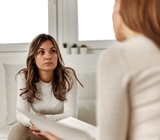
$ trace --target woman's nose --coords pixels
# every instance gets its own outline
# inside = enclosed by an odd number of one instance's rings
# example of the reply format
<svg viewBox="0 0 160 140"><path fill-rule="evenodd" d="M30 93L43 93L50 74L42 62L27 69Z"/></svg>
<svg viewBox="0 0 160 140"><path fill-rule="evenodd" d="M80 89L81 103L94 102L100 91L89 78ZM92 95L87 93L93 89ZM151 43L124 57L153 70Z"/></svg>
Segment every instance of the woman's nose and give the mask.
<svg viewBox="0 0 160 140"><path fill-rule="evenodd" d="M51 59L51 54L50 53L46 53L45 58L46 59Z"/></svg>

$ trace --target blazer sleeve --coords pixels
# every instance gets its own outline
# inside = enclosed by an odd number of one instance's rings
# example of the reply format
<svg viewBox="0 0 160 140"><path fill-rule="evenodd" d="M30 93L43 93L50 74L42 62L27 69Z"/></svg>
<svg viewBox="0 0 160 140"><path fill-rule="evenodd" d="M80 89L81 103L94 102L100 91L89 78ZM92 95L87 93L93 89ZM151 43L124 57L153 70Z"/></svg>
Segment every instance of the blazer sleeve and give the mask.
<svg viewBox="0 0 160 140"><path fill-rule="evenodd" d="M113 49L108 49L101 54L98 63L97 70L98 68L97 77L97 90L98 94L97 99L97 124L98 129L97 140L126 140L127 135L128 123L129 115L129 111L127 87L128 80L126 72L125 64L120 51L116 48L111 48Z"/></svg>

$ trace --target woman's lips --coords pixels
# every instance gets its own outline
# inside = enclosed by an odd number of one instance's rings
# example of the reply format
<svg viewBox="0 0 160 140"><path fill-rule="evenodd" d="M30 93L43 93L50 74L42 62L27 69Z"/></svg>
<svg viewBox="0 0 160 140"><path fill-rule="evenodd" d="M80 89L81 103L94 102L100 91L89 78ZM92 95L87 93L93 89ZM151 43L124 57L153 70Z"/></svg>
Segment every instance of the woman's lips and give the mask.
<svg viewBox="0 0 160 140"><path fill-rule="evenodd" d="M50 62L46 62L46 63L43 64L45 65L52 65L54 63Z"/></svg>

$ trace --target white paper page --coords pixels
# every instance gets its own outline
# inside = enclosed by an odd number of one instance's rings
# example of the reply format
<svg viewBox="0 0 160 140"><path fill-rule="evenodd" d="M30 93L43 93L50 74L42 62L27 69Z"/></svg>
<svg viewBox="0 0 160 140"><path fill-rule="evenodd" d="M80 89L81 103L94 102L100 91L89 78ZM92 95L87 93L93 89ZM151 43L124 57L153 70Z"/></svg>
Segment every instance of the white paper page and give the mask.
<svg viewBox="0 0 160 140"><path fill-rule="evenodd" d="M96 127L92 125L82 121L74 118L73 117L69 117L65 119L59 121L58 123L60 123L64 125L69 126L73 128L74 128L87 132L90 136L91 134L91 137L95 138L96 136Z"/></svg>
<svg viewBox="0 0 160 140"><path fill-rule="evenodd" d="M88 133L79 129L73 128L69 126L65 125L63 125L61 121L61 123L59 123L53 120L50 120L42 116L40 116L38 115L25 112L20 111L24 114L24 115L30 119L30 120L36 127L38 129L41 131L45 131L50 133L64 140L93 140L93 134L92 136Z"/></svg>

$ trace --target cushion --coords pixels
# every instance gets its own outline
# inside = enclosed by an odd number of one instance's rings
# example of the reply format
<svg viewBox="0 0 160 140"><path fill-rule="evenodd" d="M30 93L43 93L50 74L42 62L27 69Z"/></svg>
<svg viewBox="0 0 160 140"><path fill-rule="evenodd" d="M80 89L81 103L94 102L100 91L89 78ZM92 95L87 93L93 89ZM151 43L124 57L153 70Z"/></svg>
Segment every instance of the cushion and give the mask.
<svg viewBox="0 0 160 140"><path fill-rule="evenodd" d="M90 99L82 99L78 101L78 119L82 120L83 121L96 126L96 101L92 99L88 100Z"/></svg>
<svg viewBox="0 0 160 140"><path fill-rule="evenodd" d="M91 125L96 125L96 105L95 107L96 103L96 77L95 72L80 72L82 73L77 73L77 76L81 82L84 86L84 88L79 85L78 88L78 119L79 119L88 123L93 124Z"/></svg>
<svg viewBox="0 0 160 140"><path fill-rule="evenodd" d="M77 76L80 81L84 86L84 88L80 86L78 86L78 95L79 97L77 98L82 99L96 99L96 77L95 72L79 72L78 71Z"/></svg>
<svg viewBox="0 0 160 140"><path fill-rule="evenodd" d="M16 121L16 98L17 90L16 81L16 77L15 77L19 70L25 67L25 65L21 64L9 64L5 63L3 64L5 71L5 83L6 93L7 109L6 123L9 125L11 125L15 123Z"/></svg>

